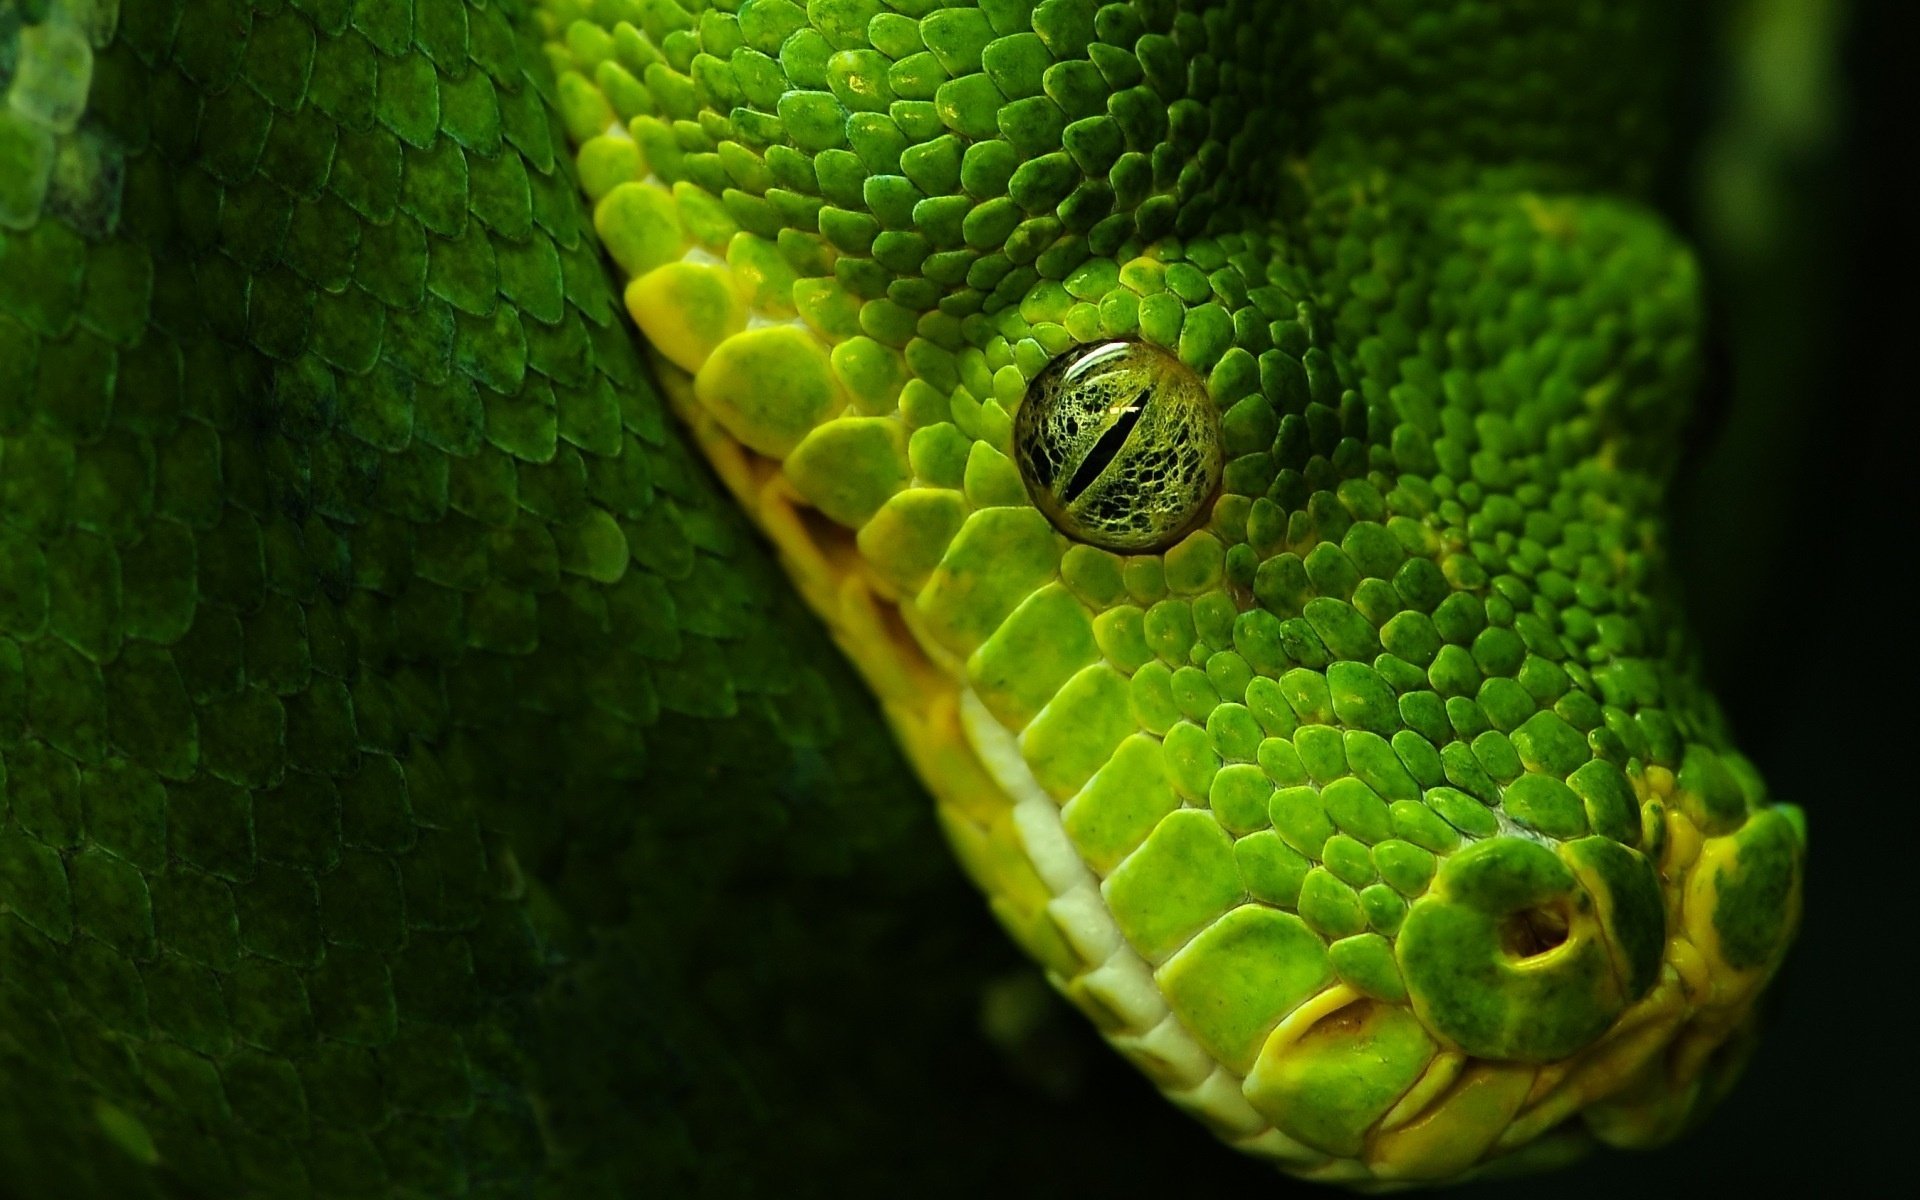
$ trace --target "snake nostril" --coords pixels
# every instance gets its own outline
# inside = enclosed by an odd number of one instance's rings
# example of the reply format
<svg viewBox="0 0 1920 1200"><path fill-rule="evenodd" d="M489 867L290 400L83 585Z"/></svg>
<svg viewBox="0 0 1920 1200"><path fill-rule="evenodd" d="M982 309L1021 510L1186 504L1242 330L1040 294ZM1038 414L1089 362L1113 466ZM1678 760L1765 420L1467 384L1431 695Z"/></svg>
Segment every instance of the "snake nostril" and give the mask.
<svg viewBox="0 0 1920 1200"><path fill-rule="evenodd" d="M1511 958L1525 960L1545 955L1567 942L1570 921L1564 909L1557 906L1536 906L1508 914L1500 923L1499 933L1501 949Z"/></svg>

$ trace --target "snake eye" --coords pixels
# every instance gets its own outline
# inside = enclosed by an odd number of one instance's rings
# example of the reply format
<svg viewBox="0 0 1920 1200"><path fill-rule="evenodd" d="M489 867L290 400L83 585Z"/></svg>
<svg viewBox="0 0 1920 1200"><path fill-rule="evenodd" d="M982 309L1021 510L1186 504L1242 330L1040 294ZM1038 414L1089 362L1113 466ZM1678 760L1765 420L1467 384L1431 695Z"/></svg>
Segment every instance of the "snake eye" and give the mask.
<svg viewBox="0 0 1920 1200"><path fill-rule="evenodd" d="M1031 497L1058 529L1077 540L1119 551L1143 551L1167 545L1199 522L1221 479L1222 455L1216 414L1203 381L1171 354L1139 342L1109 341L1084 345L1057 357L1031 381L1015 421L1016 458Z"/></svg>

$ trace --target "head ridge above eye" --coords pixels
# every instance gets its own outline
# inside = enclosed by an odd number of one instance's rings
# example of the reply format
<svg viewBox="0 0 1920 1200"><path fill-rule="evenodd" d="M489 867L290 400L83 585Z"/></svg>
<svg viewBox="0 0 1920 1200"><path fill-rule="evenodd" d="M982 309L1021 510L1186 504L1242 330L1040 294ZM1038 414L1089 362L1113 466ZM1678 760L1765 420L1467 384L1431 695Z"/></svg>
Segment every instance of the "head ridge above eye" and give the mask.
<svg viewBox="0 0 1920 1200"><path fill-rule="evenodd" d="M1015 456L1031 497L1059 530L1077 540L1116 551L1150 551L1168 545L1202 521L1219 486L1223 459L1217 416L1204 382L1169 352L1140 342L1114 340L1089 343L1060 354L1031 381L1015 421Z"/></svg>

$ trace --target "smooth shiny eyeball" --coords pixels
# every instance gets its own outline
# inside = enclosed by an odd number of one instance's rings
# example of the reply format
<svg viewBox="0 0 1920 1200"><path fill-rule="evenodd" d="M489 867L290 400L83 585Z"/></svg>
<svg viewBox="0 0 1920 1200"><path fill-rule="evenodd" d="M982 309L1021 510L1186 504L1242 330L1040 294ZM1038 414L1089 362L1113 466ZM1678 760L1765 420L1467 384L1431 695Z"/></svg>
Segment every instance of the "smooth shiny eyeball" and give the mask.
<svg viewBox="0 0 1920 1200"><path fill-rule="evenodd" d="M1141 551L1165 547L1199 523L1220 484L1223 460L1217 415L1205 385L1187 366L1163 350L1139 342L1107 341L1083 345L1058 356L1031 381L1017 415L1014 436L1017 462L1031 497L1058 529L1075 539L1112 550Z"/></svg>

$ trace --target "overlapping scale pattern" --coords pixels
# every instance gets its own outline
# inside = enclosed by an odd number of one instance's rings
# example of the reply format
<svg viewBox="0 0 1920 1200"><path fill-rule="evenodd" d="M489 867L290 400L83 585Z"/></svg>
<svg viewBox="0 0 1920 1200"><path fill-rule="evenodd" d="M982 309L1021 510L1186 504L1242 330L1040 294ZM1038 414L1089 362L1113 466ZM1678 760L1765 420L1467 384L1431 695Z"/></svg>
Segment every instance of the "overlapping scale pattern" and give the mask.
<svg viewBox="0 0 1920 1200"><path fill-rule="evenodd" d="M933 861L939 847L868 704L809 628L731 506L673 434L621 317L520 8L445 1L57 0L0 5L0 1157L9 1193L54 1196L490 1196L693 1193L794 1111L858 1112L863 1098L811 1084L866 1045L842 1027L919 1012L972 1028L968 997L847 997L840 980L884 952L910 971L985 972L964 947L906 944L899 917L822 882L851 879L925 904L951 891L939 870L902 871L894 855ZM774 1030L736 1002L747 973L801 1013ZM854 1148L785 1123L790 1152L829 1171ZM940 1070L975 1052L931 1030L906 1042ZM768 894L713 901L740 879ZM745 1062L790 1069L752 1082Z"/></svg>
<svg viewBox="0 0 1920 1200"><path fill-rule="evenodd" d="M936 10L760 0L683 7L553 2L542 9L597 227L631 280L624 299L703 446L785 553L791 573L871 681L937 798L951 839L1010 931L1127 1056L1231 1142L1316 1178L1368 1183L1556 1160L1588 1138L1640 1145L1671 1134L1727 1079L1757 990L1779 961L1795 919L1803 828L1734 750L1691 658L1664 556L1661 502L1694 379L1700 288L1689 253L1631 193L1646 151L1632 136L1656 94L1638 72L1563 102L1499 73L1423 84L1431 116L1353 81L1386 27L1421 43L1439 35L1406 5L1264 5L1277 36L1233 49L1198 36L1227 6L1072 2ZM1074 348L1116 338L1160 347L1207 383L1228 461L1206 525L1161 554L1118 556L1063 536L1033 503L1014 463L1013 420L1043 368ZM1041 78L1089 63L1085 116L1119 121L1128 152L1186 163L1150 174L1129 220L1075 224L1085 178L1070 167L1002 212L998 178L972 189L964 164L1002 158L1035 176L1048 155L1023 145L1007 66L1031 59ZM1655 44L1656 16L1581 8L1570 34L1552 11L1523 5L1501 19L1496 47ZM1251 53L1269 55L1271 91L1240 91L1195 146L1178 129L1129 125L1142 85L1171 113ZM925 160L947 138L968 196L970 266L948 271ZM1232 199L1187 184L1211 160L1249 163ZM1534 147L1553 123L1603 142L1585 158ZM1510 142L1486 124L1511 101L1527 114ZM783 72L746 91L756 54L775 56ZM920 110L924 54L948 76ZM1471 116L1469 136L1444 137L1447 114ZM1251 128L1272 158L1237 152Z"/></svg>
<svg viewBox="0 0 1920 1200"><path fill-rule="evenodd" d="M11 30L0 239L0 578L0 749L8 806L0 870L10 1104L44 1110L10 1138L58 1136L83 1192L127 1194L156 1162L182 1186L249 1195L290 1187L361 1196L394 1187L448 1192L479 1176L526 1174L539 1141L533 1109L511 1086L517 1052L488 1021L541 970L514 855L482 827L460 781L484 762L465 741L509 716L502 692L532 691L598 725L608 753L639 754L634 725L665 706L712 708L697 663L723 653L719 638L630 664L622 687L577 704L529 651L588 633L638 587L668 595L698 552L629 571L628 539L654 491L630 443L649 435L638 365L625 349L544 108L501 13L435 5L306 5L262 12L220 3L52 6L42 21Z"/></svg>

